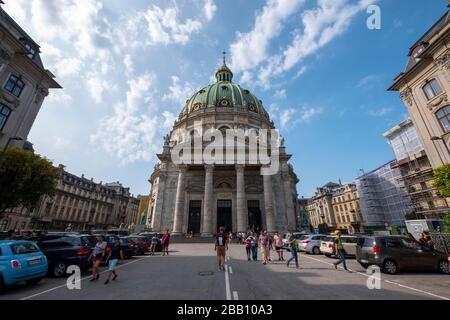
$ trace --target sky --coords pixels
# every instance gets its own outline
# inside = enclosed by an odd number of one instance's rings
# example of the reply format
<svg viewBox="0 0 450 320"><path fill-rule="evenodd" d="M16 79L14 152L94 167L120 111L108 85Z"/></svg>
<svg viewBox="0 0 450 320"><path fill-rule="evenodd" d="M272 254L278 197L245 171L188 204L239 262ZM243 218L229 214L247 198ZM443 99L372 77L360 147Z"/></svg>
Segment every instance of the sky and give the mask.
<svg viewBox="0 0 450 320"><path fill-rule="evenodd" d="M164 144L163 136L169 133L185 102L199 89L213 82L214 73L221 64L223 50L227 51L227 61L235 75L234 81L249 89L262 100L285 140L288 153L293 155L291 162L299 178L298 191L300 196L311 197L316 188L330 181L352 182L363 170L367 172L393 159L393 153L382 134L409 115L397 92L386 91L395 76L406 68L408 48L445 13L447 0L223 0L161 1L127 0L5 0L3 7L41 47L41 57L47 69L51 70L64 89L52 91L45 101L29 136L37 152L58 164L64 164L69 172L104 182L119 181L130 188L133 194L149 194L151 186L148 180ZM381 30L368 30L366 23L370 15L366 10L373 3L381 8Z"/></svg>

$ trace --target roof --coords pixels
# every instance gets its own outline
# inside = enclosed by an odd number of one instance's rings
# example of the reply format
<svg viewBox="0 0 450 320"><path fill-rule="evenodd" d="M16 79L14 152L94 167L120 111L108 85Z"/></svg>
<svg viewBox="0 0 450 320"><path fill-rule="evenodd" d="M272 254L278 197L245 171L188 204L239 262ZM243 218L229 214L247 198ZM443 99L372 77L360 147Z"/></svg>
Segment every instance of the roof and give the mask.
<svg viewBox="0 0 450 320"><path fill-rule="evenodd" d="M387 138L389 137L408 126L413 125L412 120L409 118L401 122L383 134L384 137Z"/></svg>

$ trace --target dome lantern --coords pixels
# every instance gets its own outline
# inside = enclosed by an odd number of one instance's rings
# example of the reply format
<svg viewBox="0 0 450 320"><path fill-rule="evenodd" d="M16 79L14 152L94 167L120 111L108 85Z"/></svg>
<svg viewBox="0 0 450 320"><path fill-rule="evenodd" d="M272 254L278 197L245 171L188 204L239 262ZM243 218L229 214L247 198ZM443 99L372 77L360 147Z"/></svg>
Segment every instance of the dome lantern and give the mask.
<svg viewBox="0 0 450 320"><path fill-rule="evenodd" d="M233 74L226 64L226 52L223 52L223 64L218 70L216 73L216 78L217 82L232 82L233 76Z"/></svg>

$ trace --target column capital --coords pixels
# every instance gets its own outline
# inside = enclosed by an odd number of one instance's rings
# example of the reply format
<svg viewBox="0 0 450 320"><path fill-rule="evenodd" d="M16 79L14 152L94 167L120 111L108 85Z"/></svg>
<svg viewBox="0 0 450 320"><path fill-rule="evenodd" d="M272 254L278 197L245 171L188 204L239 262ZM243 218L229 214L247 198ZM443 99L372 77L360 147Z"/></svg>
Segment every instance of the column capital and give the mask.
<svg viewBox="0 0 450 320"><path fill-rule="evenodd" d="M206 164L205 166L204 164L205 171L210 173L214 171L215 166L210 164Z"/></svg>
<svg viewBox="0 0 450 320"><path fill-rule="evenodd" d="M184 164L180 164L182 165L178 165L178 170L182 173L186 173L186 172L188 168L188 166Z"/></svg>
<svg viewBox="0 0 450 320"><path fill-rule="evenodd" d="M245 170L245 165L241 164L237 164L239 165L235 165L235 168L237 172L244 172Z"/></svg>

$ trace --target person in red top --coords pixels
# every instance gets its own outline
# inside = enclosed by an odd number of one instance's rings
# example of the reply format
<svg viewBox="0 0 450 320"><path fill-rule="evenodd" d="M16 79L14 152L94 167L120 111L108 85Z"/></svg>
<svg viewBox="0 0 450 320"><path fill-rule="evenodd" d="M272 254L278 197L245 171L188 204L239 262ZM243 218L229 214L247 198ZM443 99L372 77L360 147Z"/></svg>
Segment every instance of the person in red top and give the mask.
<svg viewBox="0 0 450 320"><path fill-rule="evenodd" d="M219 228L219 233L217 233L216 237L215 246L215 250L217 253L219 265L219 271L225 271L225 260L226 252L228 249L228 238L225 232L224 226Z"/></svg>
<svg viewBox="0 0 450 320"><path fill-rule="evenodd" d="M169 255L169 251L170 235L169 230L166 230L166 231L163 236L161 240L163 248L163 256L167 255L165 254Z"/></svg>

